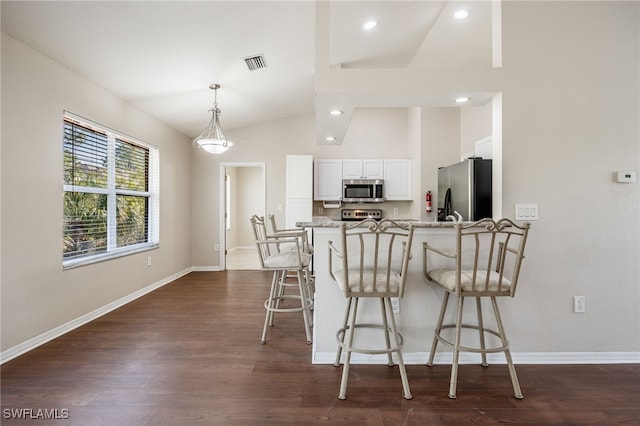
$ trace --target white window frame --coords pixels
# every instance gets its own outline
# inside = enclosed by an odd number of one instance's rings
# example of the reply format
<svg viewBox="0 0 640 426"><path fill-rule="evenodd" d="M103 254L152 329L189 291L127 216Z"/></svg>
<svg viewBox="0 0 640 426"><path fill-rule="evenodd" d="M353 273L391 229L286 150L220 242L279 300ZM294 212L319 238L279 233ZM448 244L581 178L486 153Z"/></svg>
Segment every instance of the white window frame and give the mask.
<svg viewBox="0 0 640 426"><path fill-rule="evenodd" d="M97 254L92 254L63 260L63 269L68 269L95 263L154 249L159 248L159 200L160 190L159 175L160 153L157 147L69 112L65 111L63 117L63 122L67 120L74 121L81 125L106 133L108 140L108 183L106 188L85 187L74 185L63 184L64 192L80 192L102 194L107 194L107 251ZM115 149L116 139L143 147L149 151L148 178L148 192L116 189L115 180ZM148 198L148 213L147 241L142 243L117 247L116 228L116 199L117 195L125 195L144 196Z"/></svg>

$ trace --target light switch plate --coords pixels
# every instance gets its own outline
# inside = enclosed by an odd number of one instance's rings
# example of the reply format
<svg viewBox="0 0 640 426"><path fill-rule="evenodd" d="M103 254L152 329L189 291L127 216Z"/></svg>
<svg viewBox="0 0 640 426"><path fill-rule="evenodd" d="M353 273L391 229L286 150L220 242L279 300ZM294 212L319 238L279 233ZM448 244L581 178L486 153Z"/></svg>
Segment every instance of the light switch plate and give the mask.
<svg viewBox="0 0 640 426"><path fill-rule="evenodd" d="M525 221L538 220L538 204L515 204L515 216L516 220L521 220Z"/></svg>

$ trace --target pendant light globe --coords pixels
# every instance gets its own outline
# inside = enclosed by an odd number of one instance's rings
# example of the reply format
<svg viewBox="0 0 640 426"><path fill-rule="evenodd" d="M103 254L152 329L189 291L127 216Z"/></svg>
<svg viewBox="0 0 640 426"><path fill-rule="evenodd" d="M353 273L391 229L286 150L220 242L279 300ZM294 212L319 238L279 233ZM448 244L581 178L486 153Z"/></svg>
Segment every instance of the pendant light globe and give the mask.
<svg viewBox="0 0 640 426"><path fill-rule="evenodd" d="M217 90L221 86L218 84L213 84L209 87L214 91L214 104L213 108L209 110L211 113L211 119L207 127L193 142L194 146L202 149L211 154L221 154L227 151L234 144L226 138L220 124L220 110L217 103Z"/></svg>

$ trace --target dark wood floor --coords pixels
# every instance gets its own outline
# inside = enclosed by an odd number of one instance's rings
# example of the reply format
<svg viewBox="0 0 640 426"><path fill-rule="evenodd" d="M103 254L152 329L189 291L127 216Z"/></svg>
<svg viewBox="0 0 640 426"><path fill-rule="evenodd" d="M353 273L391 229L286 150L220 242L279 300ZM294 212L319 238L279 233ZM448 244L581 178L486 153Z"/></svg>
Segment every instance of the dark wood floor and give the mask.
<svg viewBox="0 0 640 426"><path fill-rule="evenodd" d="M501 423L543 425L630 424L640 425L640 365L517 365L525 399L513 398L505 365L461 366L457 400L447 398L449 366L406 366L414 399L403 400L398 370L381 365L356 365L352 369L346 401L337 399L341 368L310 364L311 347L305 343L303 326L299 314L280 314L265 346L258 343L264 316L262 303L268 291L269 275L258 271L233 271L225 272L195 272L1 366L2 425L10 425L220 425L354 425L496 424ZM68 418L55 420L38 419L39 409ZM10 418L18 411L35 419Z"/></svg>

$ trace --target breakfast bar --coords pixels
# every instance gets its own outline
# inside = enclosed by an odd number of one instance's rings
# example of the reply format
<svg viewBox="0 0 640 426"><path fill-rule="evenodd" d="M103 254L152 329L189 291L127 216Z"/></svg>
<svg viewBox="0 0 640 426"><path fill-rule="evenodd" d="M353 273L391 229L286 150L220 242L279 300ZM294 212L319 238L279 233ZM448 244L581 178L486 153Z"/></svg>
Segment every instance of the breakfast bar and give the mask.
<svg viewBox="0 0 640 426"><path fill-rule="evenodd" d="M398 224L411 226L415 228L404 297L395 301L394 307L398 328L404 339L403 353L406 364L425 364L433 338L433 333L442 299L442 292L425 282L422 271L422 243L428 241L441 247L454 247L454 233L453 222L427 222L398 220ZM314 323L313 332L312 362L316 364L330 364L334 363L337 346L336 331L340 328L346 301L338 287L329 274L328 241L338 242L339 228L342 221L315 216L311 222L298 222L296 225L313 231L315 287ZM386 363L386 357L379 355L370 355L354 354L352 363L369 364ZM367 317L378 318L378 306L362 305L361 311L362 317L366 322ZM450 355L442 360L450 361Z"/></svg>

